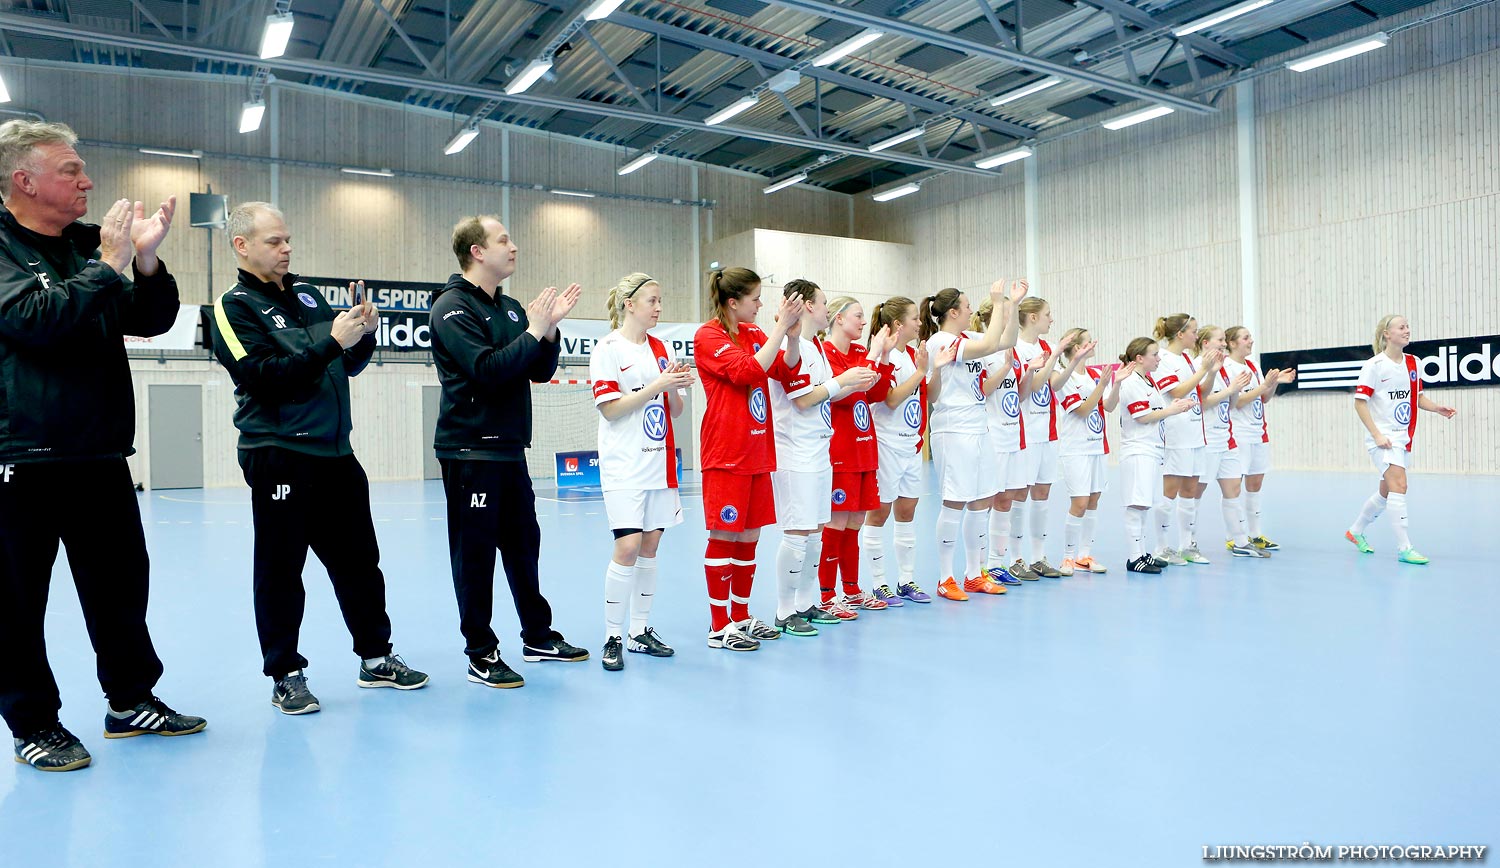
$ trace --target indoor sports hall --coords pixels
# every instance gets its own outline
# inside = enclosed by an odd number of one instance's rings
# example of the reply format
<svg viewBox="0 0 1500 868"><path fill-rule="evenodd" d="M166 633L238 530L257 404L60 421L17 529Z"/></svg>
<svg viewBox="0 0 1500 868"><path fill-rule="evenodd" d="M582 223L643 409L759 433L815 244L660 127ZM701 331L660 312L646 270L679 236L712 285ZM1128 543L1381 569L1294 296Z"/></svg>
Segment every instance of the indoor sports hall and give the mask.
<svg viewBox="0 0 1500 868"><path fill-rule="evenodd" d="M1492 0L192 0L30 0L0 6L0 704L16 758L0 776L0 866L412 866L499 863L1164 866L1230 863L1492 861L1500 806L1496 633L1500 432L1500 7Z"/></svg>

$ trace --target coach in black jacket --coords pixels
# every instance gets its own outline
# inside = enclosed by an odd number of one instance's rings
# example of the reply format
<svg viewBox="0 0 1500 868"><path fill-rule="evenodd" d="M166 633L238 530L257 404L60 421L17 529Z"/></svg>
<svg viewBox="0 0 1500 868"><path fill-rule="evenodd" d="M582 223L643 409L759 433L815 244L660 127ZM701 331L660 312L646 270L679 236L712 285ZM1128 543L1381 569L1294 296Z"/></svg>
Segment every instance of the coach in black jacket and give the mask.
<svg viewBox="0 0 1500 868"><path fill-rule="evenodd" d="M514 273L516 248L498 217L467 217L455 226L452 246L463 272L452 275L433 303L430 326L433 356L443 389L434 443L443 472L452 570L469 663L468 680L494 687L519 687L525 682L500 659L498 640L491 626L495 556L498 547L522 627L523 659L530 662L554 660L573 662L587 660L588 652L567 643L552 627L550 606L539 590L538 565L540 534L525 456L532 434L530 383L549 381L556 368L559 352L557 325L572 310L580 294L577 284L562 293L550 287L525 307L499 291L499 283Z"/></svg>
<svg viewBox="0 0 1500 868"><path fill-rule="evenodd" d="M362 687L420 688L429 680L391 653L391 625L385 608L385 589L371 513L368 478L352 452L349 378L364 369L374 352L378 314L368 301L336 315L318 290L290 274L291 236L281 212L268 202L248 202L233 209L226 228L239 263L237 284L215 302L215 353L235 383L240 465L253 494L255 614L265 674L275 680L271 702L285 714L315 713L321 706L308 689L298 642L306 597L301 573L310 547L325 565L361 663L356 682Z"/></svg>
<svg viewBox="0 0 1500 868"><path fill-rule="evenodd" d="M170 329L180 308L176 283L155 253L171 226L175 197L148 218L140 202L114 201L99 226L77 222L86 212L92 184L74 147L77 136L65 125L19 120L0 124L0 358L0 656L8 670L0 680L0 711L13 734L17 759L45 771L66 771L88 765L91 755L59 721L60 695L45 653L44 622L51 575L60 543L65 549L97 660L97 674L109 704L104 727L106 737L189 734L204 729L204 719L177 714L151 694L163 671L146 626L149 562L137 500L125 458L134 452L134 400L123 336L155 336ZM123 274L134 258L134 281Z"/></svg>

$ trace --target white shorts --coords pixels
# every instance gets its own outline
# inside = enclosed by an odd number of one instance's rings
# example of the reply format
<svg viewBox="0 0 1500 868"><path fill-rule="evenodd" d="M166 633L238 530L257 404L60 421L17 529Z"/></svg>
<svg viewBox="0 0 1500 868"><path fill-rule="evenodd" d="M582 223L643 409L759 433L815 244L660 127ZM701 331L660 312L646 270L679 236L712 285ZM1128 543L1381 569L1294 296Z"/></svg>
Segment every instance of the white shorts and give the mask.
<svg viewBox="0 0 1500 868"><path fill-rule="evenodd" d="M1237 479L1243 475L1243 466L1239 448L1217 451L1205 448L1200 456L1200 462L1197 474L1198 480L1205 483L1212 480Z"/></svg>
<svg viewBox="0 0 1500 868"><path fill-rule="evenodd" d="M922 495L922 483L921 472L923 459L921 454L914 450L880 448L878 454L877 481L881 503L893 503L898 497L917 498Z"/></svg>
<svg viewBox="0 0 1500 868"><path fill-rule="evenodd" d="M992 498L1000 489L993 456L989 434L946 433L934 433L931 438L940 495L944 501L972 502Z"/></svg>
<svg viewBox="0 0 1500 868"><path fill-rule="evenodd" d="M1237 448L1242 454L1241 459L1245 476L1265 474L1271 467L1269 442L1240 443Z"/></svg>
<svg viewBox="0 0 1500 868"><path fill-rule="evenodd" d="M604 499L607 516L612 530L637 529L648 531L672 527L683 522L678 488L661 489L638 489L604 490Z"/></svg>
<svg viewBox="0 0 1500 868"><path fill-rule="evenodd" d="M1025 489L1029 487L1029 481L1027 477L1028 467L1024 451L1019 450L1014 452L998 451L994 452L997 471L997 481L1001 491Z"/></svg>
<svg viewBox="0 0 1500 868"><path fill-rule="evenodd" d="M833 472L830 466L817 471L777 470L770 474L775 501L777 524L784 530L814 530L831 520L831 497Z"/></svg>
<svg viewBox="0 0 1500 868"><path fill-rule="evenodd" d="M1107 458L1103 453L1095 455L1065 455L1060 457L1062 474L1069 498L1086 497L1106 489Z"/></svg>
<svg viewBox="0 0 1500 868"><path fill-rule="evenodd" d="M1121 477L1121 501L1124 506L1148 508L1152 507L1160 497L1162 489L1162 459L1152 455L1132 455L1122 457L1120 461Z"/></svg>
<svg viewBox="0 0 1500 868"><path fill-rule="evenodd" d="M1382 448L1377 447L1367 450L1378 472L1383 476L1388 466L1397 466L1409 470L1413 468L1413 455L1404 448Z"/></svg>
<svg viewBox="0 0 1500 868"><path fill-rule="evenodd" d="M1057 442L1044 440L1036 443L1029 443L1020 453L1024 458L1026 469L1025 475L1028 485L1039 484L1049 485L1055 483L1058 477L1058 459Z"/></svg>
<svg viewBox="0 0 1500 868"><path fill-rule="evenodd" d="M1184 448L1166 448L1163 472L1166 475L1185 477L1191 477L1198 476L1202 463L1202 457L1205 447L1200 446Z"/></svg>

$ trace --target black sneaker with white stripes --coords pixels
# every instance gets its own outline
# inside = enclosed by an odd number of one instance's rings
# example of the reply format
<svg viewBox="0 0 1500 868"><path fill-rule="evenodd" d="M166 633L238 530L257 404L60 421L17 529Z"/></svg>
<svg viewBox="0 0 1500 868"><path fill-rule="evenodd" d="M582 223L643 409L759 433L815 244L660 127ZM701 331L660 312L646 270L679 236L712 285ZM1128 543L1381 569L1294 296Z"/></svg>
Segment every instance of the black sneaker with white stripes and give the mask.
<svg viewBox="0 0 1500 868"><path fill-rule="evenodd" d="M314 713L320 711L320 703L307 687L307 679L303 671L299 670L283 677L275 682L271 701L283 714L294 715Z"/></svg>
<svg viewBox="0 0 1500 868"><path fill-rule="evenodd" d="M25 738L14 739L15 762L29 765L41 771L62 772L83 768L90 764L91 756L79 740L59 724L35 733Z"/></svg>
<svg viewBox="0 0 1500 868"><path fill-rule="evenodd" d="M603 649L602 664L604 669L610 671L619 671L624 668L623 659L623 641L621 637L615 636L609 636Z"/></svg>
<svg viewBox="0 0 1500 868"><path fill-rule="evenodd" d="M482 658L471 658L468 666L467 677L469 681L494 688L519 688L525 684L524 678L517 673L502 660L497 649Z"/></svg>
<svg viewBox="0 0 1500 868"><path fill-rule="evenodd" d="M357 679L358 686L364 688L390 687L400 690L409 690L421 688L428 684L429 679L428 674L409 668L398 655L386 655L380 663L372 667L362 661Z"/></svg>
<svg viewBox="0 0 1500 868"><path fill-rule="evenodd" d="M1157 564L1151 555L1145 554L1127 561L1127 571L1132 573L1159 574L1163 572L1163 568Z"/></svg>
<svg viewBox="0 0 1500 868"><path fill-rule="evenodd" d="M111 708L107 711L104 723L104 736L111 739L132 737L147 734L166 736L181 736L201 732L206 726L206 720L199 717L178 714L157 697L153 696L147 700L126 711L118 712Z"/></svg>
<svg viewBox="0 0 1500 868"><path fill-rule="evenodd" d="M571 645L555 634L553 638L537 643L523 643L523 660L527 662L557 661L564 662L579 662L588 660L589 653L584 649Z"/></svg>
<svg viewBox="0 0 1500 868"><path fill-rule="evenodd" d="M674 649L664 643L653 628L647 627L642 634L630 638L626 644L626 649L631 652L647 654L654 657L672 657L675 653Z"/></svg>

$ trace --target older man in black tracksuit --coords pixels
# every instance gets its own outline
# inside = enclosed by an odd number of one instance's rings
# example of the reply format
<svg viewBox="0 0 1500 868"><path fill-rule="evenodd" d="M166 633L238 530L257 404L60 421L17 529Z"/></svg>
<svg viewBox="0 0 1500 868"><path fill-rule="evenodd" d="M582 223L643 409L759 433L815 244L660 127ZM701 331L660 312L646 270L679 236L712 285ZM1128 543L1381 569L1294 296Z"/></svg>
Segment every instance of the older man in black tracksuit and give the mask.
<svg viewBox="0 0 1500 868"><path fill-rule="evenodd" d="M431 309L432 353L443 388L434 446L443 471L452 571L469 662L468 680L498 689L523 686L524 680L500 659L498 640L491 626L495 557L499 549L522 628L524 661L586 661L588 652L569 644L552 627L550 606L540 592L538 569L540 534L525 456L532 434L530 383L549 381L559 360L558 325L580 297L577 284L561 293L551 287L526 306L500 292L499 284L514 272L516 249L498 218L468 217L454 228L453 248L463 272L452 275Z"/></svg>
<svg viewBox="0 0 1500 868"><path fill-rule="evenodd" d="M227 227L239 264L237 284L215 302L215 353L236 384L240 465L253 494L255 612L265 674L275 680L271 703L287 715L315 712L321 707L308 688L297 643L306 599L301 573L310 547L325 565L361 664L356 683L362 687L421 688L429 679L393 655L367 477L352 452L349 378L363 370L373 355L378 316L368 301L336 315L317 289L290 275L291 236L281 212L269 203L251 201L233 209Z"/></svg>
<svg viewBox="0 0 1500 868"><path fill-rule="evenodd" d="M44 625L51 574L60 543L65 549L96 658L98 678L108 700L103 733L109 739L145 734L184 735L204 729L204 719L178 714L151 694L163 671L146 625L149 563L137 500L125 458L133 452L135 418L132 383L122 336L155 336L172 327L180 307L176 283L155 253L170 228L175 198L147 218L140 202L114 201L100 226L81 223L92 184L75 149L76 135L65 125L18 120L0 125L0 346L0 657L7 669L0 681L0 710L14 737L16 759L43 771L65 771L89 765L90 753L60 722L61 696L46 656ZM134 258L133 281L124 274Z"/></svg>

